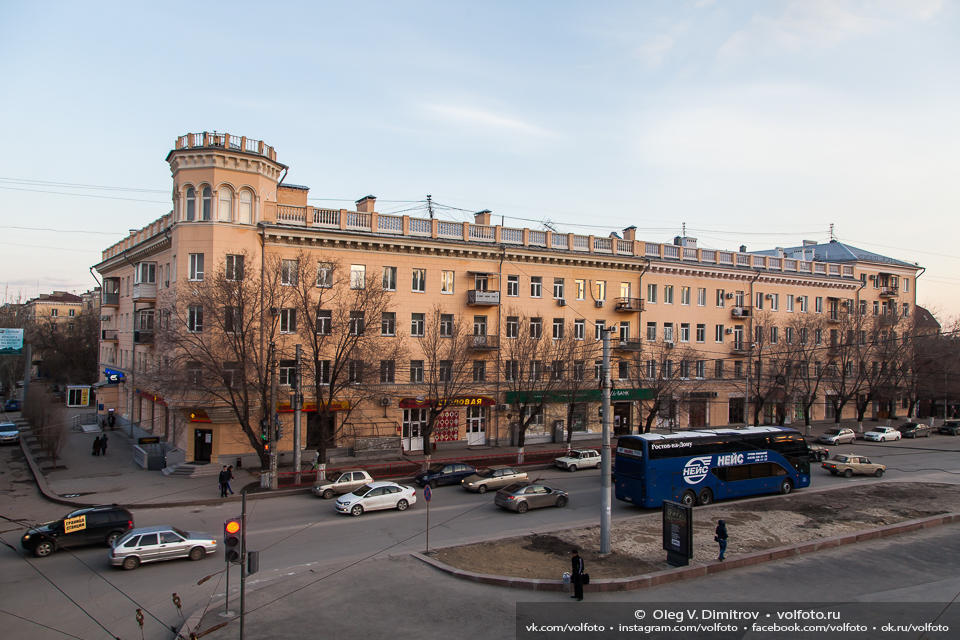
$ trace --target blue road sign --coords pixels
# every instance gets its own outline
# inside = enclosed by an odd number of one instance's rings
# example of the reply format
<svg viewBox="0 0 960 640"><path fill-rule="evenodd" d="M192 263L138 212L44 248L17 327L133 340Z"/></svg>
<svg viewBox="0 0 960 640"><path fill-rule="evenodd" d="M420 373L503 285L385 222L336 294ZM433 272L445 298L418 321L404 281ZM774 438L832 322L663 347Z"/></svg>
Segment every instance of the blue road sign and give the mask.
<svg viewBox="0 0 960 640"><path fill-rule="evenodd" d="M428 485L424 487L424 499L428 502L430 502L432 497L432 492L431 487Z"/></svg>

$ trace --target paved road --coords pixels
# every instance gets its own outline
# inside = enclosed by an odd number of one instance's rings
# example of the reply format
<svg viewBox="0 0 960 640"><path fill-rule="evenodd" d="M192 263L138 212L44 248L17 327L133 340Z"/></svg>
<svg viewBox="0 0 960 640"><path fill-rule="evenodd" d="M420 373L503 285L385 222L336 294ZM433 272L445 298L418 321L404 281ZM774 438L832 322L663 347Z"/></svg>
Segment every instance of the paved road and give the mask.
<svg viewBox="0 0 960 640"><path fill-rule="evenodd" d="M174 591L181 596L186 614L205 606L211 597L226 592L221 575L198 585L197 581L224 568L220 557L194 563L181 561L145 566L134 572L113 571L106 563L106 549L85 549L40 560L22 557L17 547L20 527L3 524L1 538L15 547L0 549L0 609L60 628L85 639L109 636L67 598L71 597L113 633L122 637L140 636L133 615L139 605L159 619L146 618L145 638L167 638L166 625L176 624L180 617L170 598ZM356 518L335 514L331 502L304 495L249 502L248 548L261 550L262 571L251 579L250 587L274 593L294 581L336 570L378 553L378 558L424 548L425 505L418 490L419 503L408 512L375 512ZM493 496L469 494L453 486L436 489L431 507L431 546L439 546L596 523L599 513L598 471L582 471L574 474L546 469L536 474L569 490L572 498L567 508L535 510L523 515L502 512L492 505ZM960 438L935 437L915 442L845 445L835 449L864 453L892 467L885 480L958 481L960 469ZM237 504L214 506L135 511L137 526L169 522L219 535L224 519L237 514ZM14 638L64 637L7 615L3 626ZM817 469L812 490L877 481L871 478L837 479ZM658 511L648 512L614 501L614 518L660 516ZM34 505L32 512L44 512L49 519L63 514L65 508L55 505ZM366 563L336 575L346 576L367 575ZM512 602L526 594L508 591L494 599ZM349 582L339 584L355 598L364 599L364 591L350 588ZM413 615L406 604L394 613ZM45 580L40 572L61 588L62 593ZM397 559L376 565L397 566ZM434 595L432 585L421 593Z"/></svg>

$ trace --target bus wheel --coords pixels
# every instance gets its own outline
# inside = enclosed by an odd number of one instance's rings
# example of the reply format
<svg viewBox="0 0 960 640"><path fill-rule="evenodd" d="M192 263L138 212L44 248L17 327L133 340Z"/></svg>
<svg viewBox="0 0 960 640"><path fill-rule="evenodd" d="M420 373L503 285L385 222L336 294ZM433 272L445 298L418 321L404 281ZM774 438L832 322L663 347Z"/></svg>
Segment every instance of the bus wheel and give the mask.
<svg viewBox="0 0 960 640"><path fill-rule="evenodd" d="M713 501L713 495L711 489L705 488L700 492L698 501L700 505L710 505Z"/></svg>
<svg viewBox="0 0 960 640"><path fill-rule="evenodd" d="M680 502L685 506L691 507L695 506L697 500L695 494L691 491L687 491L680 497Z"/></svg>
<svg viewBox="0 0 960 640"><path fill-rule="evenodd" d="M780 493L784 495L788 494L792 492L793 486L792 482L788 479L782 482L780 488Z"/></svg>

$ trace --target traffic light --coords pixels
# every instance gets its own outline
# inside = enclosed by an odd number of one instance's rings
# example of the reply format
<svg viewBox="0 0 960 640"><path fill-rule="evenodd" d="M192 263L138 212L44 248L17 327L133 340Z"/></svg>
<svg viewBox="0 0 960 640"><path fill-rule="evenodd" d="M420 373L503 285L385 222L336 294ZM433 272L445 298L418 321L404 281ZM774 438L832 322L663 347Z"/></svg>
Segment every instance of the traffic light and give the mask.
<svg viewBox="0 0 960 640"><path fill-rule="evenodd" d="M261 441L265 442L269 441L269 422L267 418L263 418L260 422L260 437Z"/></svg>
<svg viewBox="0 0 960 640"><path fill-rule="evenodd" d="M225 520L224 527L224 540L225 560L228 562L240 562L241 552L242 520L238 517Z"/></svg>

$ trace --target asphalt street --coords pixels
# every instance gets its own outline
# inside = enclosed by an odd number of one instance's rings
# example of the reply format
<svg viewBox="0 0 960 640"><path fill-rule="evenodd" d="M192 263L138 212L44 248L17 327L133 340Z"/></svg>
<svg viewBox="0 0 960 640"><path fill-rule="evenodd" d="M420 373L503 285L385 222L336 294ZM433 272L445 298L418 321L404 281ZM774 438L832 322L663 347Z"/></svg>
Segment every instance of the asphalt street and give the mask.
<svg viewBox="0 0 960 640"><path fill-rule="evenodd" d="M0 549L0 605L6 638L63 638L63 634L37 626L35 621L83 638L110 637L105 630L122 638L141 636L134 614L139 607L145 614L143 638L170 638L169 625L178 625L182 617L171 600L174 592L180 596L185 616L226 594L222 555L197 562L177 561L147 565L131 573L109 567L106 548L87 548L40 559L24 556L19 546L20 525L4 521L0 538L10 546ZM350 575L365 583L383 567L399 567L403 559L382 559L425 548L426 505L418 488L418 503L406 512L371 512L357 518L335 514L332 502L303 494L248 502L248 549L261 550L261 572L251 577L247 587L259 597L281 592L299 580L336 571L339 586L363 601L365 592L349 586ZM546 470L531 473L570 491L570 505L563 509L540 509L521 515L502 511L493 506L493 495L468 494L456 486L436 489L430 509L430 544L435 547L598 523L599 515L599 472ZM862 453L890 466L884 481L960 481L960 438L937 437L897 443L843 445L833 450ZM220 536L224 519L238 514L238 504L142 510L135 511L136 526L167 523ZM838 479L815 467L812 491L878 481L872 478ZM614 500L613 518L659 517L659 511L646 511ZM448 579L430 571L428 584L418 586L426 598L438 588L449 590ZM39 503L29 511L50 519L64 515L66 507ZM530 595L508 590L493 600L515 601ZM387 607L394 615L415 615L409 604ZM233 598L237 584L235 574L230 586Z"/></svg>

